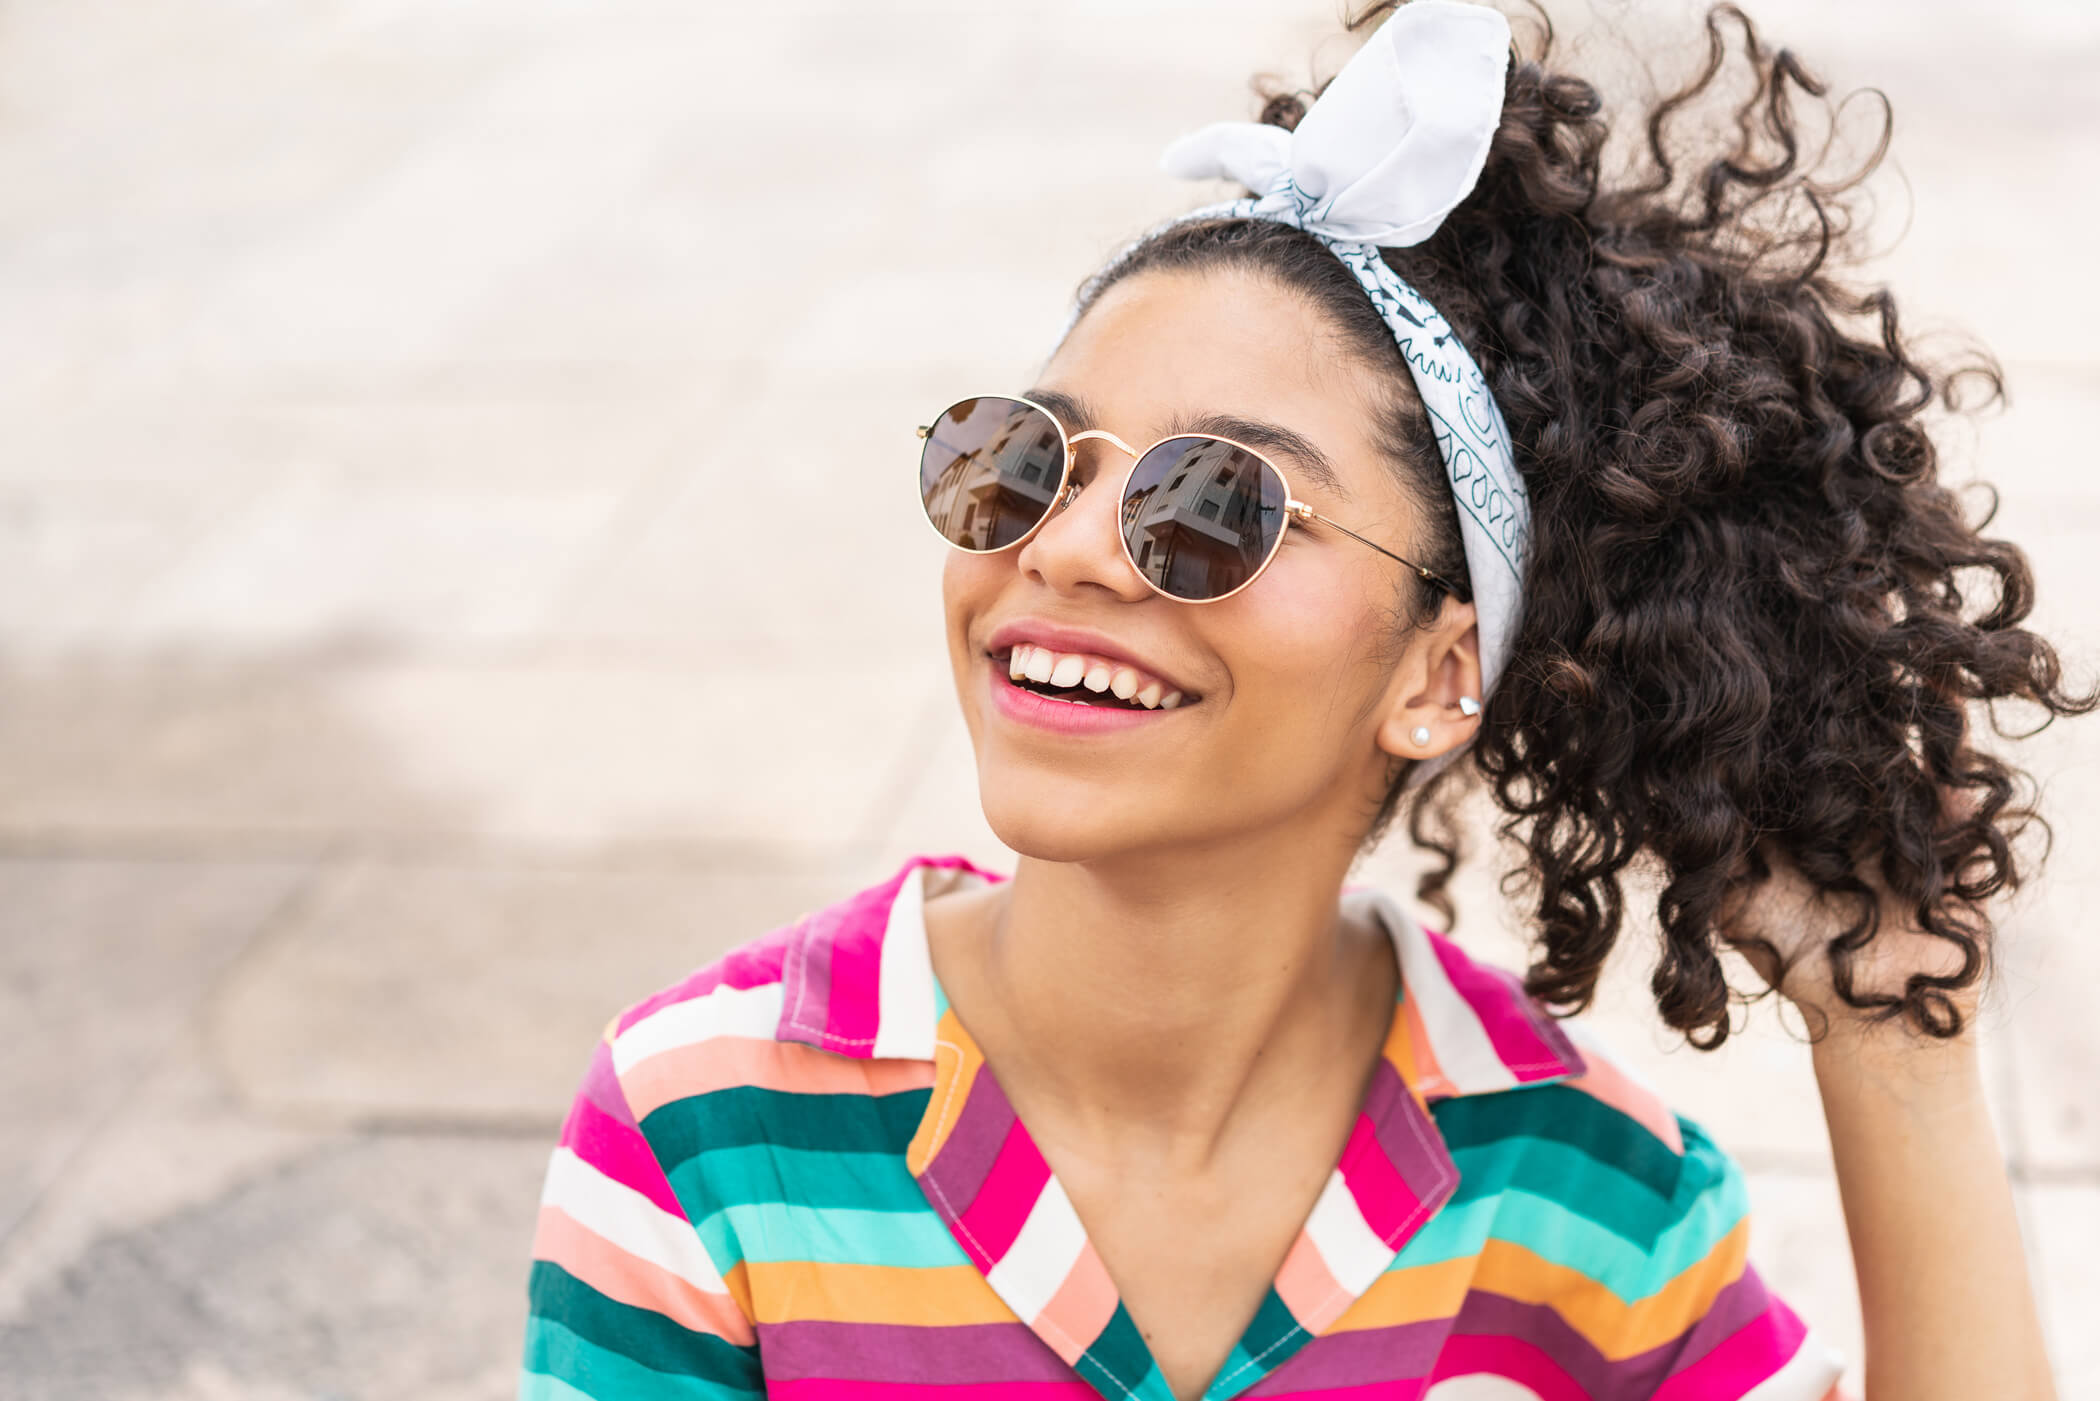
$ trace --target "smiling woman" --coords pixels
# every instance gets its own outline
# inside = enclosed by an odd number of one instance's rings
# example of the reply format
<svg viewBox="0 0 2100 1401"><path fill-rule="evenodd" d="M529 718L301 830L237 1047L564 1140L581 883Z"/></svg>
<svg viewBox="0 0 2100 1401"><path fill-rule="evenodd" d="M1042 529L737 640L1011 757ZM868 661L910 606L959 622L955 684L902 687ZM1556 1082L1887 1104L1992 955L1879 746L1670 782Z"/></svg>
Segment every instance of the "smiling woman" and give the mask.
<svg viewBox="0 0 2100 1401"><path fill-rule="evenodd" d="M1294 96L1176 143L1171 169L1238 180L1250 194L1156 228L1095 273L1033 388L957 399L921 428L920 502L944 541L947 644L988 820L1020 859L1011 880L936 857L740 949L620 1015L608 1029L554 1156L539 1224L523 1397L1353 1397L1812 1401L1835 1394L1841 1366L1752 1264L1742 1173L1707 1135L1623 1072L1576 1018L1621 927L1629 865L1660 871L1658 1011L1702 1046L1727 1033L1720 949L1734 944L1808 1017L1861 1289L1871 1398L2044 1398L2051 1393L2004 1174L1979 1089L1972 1016L1991 941L1985 901L2018 879L2016 770L1969 743L1968 707L2016 697L2051 715L2090 711L2025 620L2033 585L2018 549L1980 536L1942 485L1919 416L1962 372L1915 359L1885 294L1855 295L1834 278L1847 186L1800 165L1796 109L1823 89L1727 6L1709 16L1710 62L1691 86L1640 117L1650 169L1607 180L1605 101L1592 85L1512 46L1499 13L1455 0L1415 0L1390 14L1309 108ZM1525 845L1540 951L1520 984L1344 877L1397 812L1446 861L1418 893L1437 906L1456 851L1446 800L1480 779ZM1690 173L1678 117L1746 80L1753 95Z"/></svg>

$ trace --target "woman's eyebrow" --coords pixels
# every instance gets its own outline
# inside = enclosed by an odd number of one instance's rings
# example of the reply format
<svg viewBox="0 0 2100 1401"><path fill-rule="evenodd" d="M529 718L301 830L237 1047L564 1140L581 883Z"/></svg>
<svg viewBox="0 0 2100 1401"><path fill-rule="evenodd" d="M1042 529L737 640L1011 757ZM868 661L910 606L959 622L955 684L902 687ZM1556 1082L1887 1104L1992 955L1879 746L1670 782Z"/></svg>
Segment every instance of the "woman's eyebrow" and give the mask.
<svg viewBox="0 0 2100 1401"><path fill-rule="evenodd" d="M1212 413L1171 422L1167 430L1169 435L1184 433L1206 433L1234 440L1252 448L1266 450L1289 458L1313 484L1339 499L1347 500L1349 495L1332 463L1314 443L1294 430L1274 423L1232 415Z"/></svg>
<svg viewBox="0 0 2100 1401"><path fill-rule="evenodd" d="M1339 499L1347 500L1350 495L1328 457L1305 436L1279 424L1224 413L1178 417L1169 423L1162 437L1188 433L1208 433L1289 458L1310 482ZM1078 433L1099 426L1099 415L1093 404L1082 397L1056 390L1030 389L1021 396L1042 405L1063 423L1069 432Z"/></svg>

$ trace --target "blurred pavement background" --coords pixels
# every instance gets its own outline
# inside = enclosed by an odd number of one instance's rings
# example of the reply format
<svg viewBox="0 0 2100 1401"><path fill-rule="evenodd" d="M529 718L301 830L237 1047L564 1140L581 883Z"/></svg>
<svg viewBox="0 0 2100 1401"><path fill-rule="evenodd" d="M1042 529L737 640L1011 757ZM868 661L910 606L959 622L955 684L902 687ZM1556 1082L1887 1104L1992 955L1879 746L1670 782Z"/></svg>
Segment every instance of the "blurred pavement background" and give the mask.
<svg viewBox="0 0 2100 1401"><path fill-rule="evenodd" d="M533 1206L552 1132L607 1016L722 949L886 873L911 849L961 849L995 863L940 651L936 546L914 515L912 426L957 393L1025 383L1078 280L1129 232L1197 197L1154 172L1159 146L1199 122L1250 115L1249 74L1330 72L1344 53L1330 0L728 5L715 0L0 1L0 1391L35 1398L501 1398L512 1390ZM1916 324L1978 333L2008 365L2012 407L1950 437L1951 476L1980 472L2004 488L2000 528L2033 552L2045 627L2084 677L2099 665L2100 497L2089 421L2100 395L2090 254L2100 201L2100 11L2081 0L1961 7L1944 0L1757 1L1751 8L1841 88L1880 84L1899 119L1882 262ZM2100 944L2082 924L2100 896L2100 721L2028 745L2058 826L2054 865L2012 912L1990 1046L1992 1084L2067 1397L2100 1397L2100 1017ZM1760 1264L1857 1359L1857 1306L1805 1049L1765 1004L1720 1056L1673 1048L1644 1007L1645 943L1632 941L1597 1019L1750 1168ZM1687 57L1687 4L1605 5L1666 74ZM1485 868L1468 880L1462 936L1515 964ZM1397 849L1370 862L1372 879L1404 879Z"/></svg>

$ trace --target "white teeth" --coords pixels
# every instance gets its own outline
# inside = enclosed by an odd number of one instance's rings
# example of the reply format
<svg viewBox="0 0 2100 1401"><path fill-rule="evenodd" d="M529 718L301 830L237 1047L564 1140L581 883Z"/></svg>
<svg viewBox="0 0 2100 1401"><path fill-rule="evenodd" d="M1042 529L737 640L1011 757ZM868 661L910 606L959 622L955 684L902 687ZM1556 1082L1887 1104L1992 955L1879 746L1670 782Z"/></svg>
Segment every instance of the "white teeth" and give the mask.
<svg viewBox="0 0 2100 1401"><path fill-rule="evenodd" d="M1082 686L1095 695L1111 691L1116 698L1150 709L1172 709L1187 703L1187 695L1137 669L1083 654L1056 652L1036 644L1016 641L1009 651L1008 672L1010 679L1067 690ZM1073 697L1048 697L1076 702Z"/></svg>

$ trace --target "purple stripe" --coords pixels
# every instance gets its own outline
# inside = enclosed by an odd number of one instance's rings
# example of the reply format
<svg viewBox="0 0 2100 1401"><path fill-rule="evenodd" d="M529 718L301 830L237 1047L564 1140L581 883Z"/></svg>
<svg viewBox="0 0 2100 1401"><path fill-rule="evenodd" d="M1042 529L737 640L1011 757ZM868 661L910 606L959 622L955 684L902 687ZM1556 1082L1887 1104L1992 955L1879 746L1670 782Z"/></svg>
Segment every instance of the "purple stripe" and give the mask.
<svg viewBox="0 0 2100 1401"><path fill-rule="evenodd" d="M1380 1328L1328 1333L1313 1339L1248 1393L1255 1398L1427 1377L1452 1325L1452 1319L1442 1318Z"/></svg>
<svg viewBox="0 0 2100 1401"><path fill-rule="evenodd" d="M981 1064L956 1123L920 1177L922 1188L944 1218L951 1220L965 1212L979 1193L1016 1121L1015 1113L987 1064Z"/></svg>
<svg viewBox="0 0 2100 1401"><path fill-rule="evenodd" d="M1426 1377L1449 1335L1516 1339L1536 1347L1591 1396L1648 1395L1669 1375L1688 1367L1769 1306L1769 1295L1754 1273L1747 1273L1718 1294L1708 1311L1674 1339L1614 1363L1549 1305L1523 1303L1488 1291L1469 1291L1456 1319L1427 1320L1384 1328L1329 1333L1313 1340L1249 1394L1261 1396Z"/></svg>
<svg viewBox="0 0 2100 1401"><path fill-rule="evenodd" d="M840 914L835 906L810 914L794 929L783 968L783 1004L775 1038L829 1050L825 1035L829 1017L831 993L830 970L831 934Z"/></svg>
<svg viewBox="0 0 2100 1401"><path fill-rule="evenodd" d="M626 1127L637 1127L637 1123L614 1069L610 1045L601 1040L594 1052L579 1092L581 1098L586 1099L608 1118Z"/></svg>
<svg viewBox="0 0 2100 1401"><path fill-rule="evenodd" d="M972 1384L1003 1382L1073 1382L1076 1375L1046 1343L1021 1322L939 1326L801 1321L760 1326L758 1336L767 1380L834 1379L869 1383Z"/></svg>
<svg viewBox="0 0 2100 1401"><path fill-rule="evenodd" d="M1695 1364L1744 1325L1768 1310L1774 1301L1756 1271L1746 1262L1742 1275L1721 1290L1705 1314L1667 1347L1675 1349L1669 1369L1673 1374Z"/></svg>
<svg viewBox="0 0 2100 1401"><path fill-rule="evenodd" d="M1392 1061L1381 1058L1367 1092L1363 1111L1370 1121L1376 1141L1418 1202L1433 1202L1438 1208L1454 1189L1460 1175L1433 1120L1408 1091Z"/></svg>

